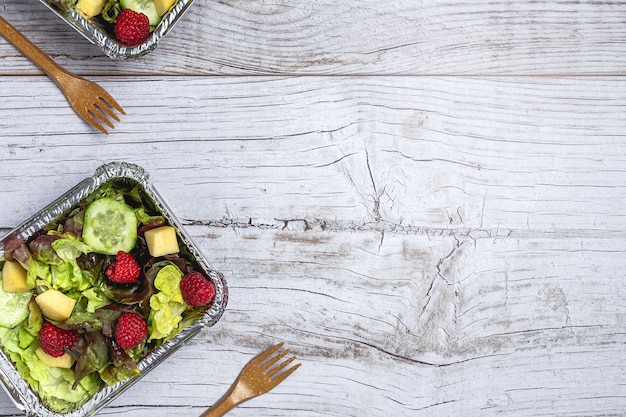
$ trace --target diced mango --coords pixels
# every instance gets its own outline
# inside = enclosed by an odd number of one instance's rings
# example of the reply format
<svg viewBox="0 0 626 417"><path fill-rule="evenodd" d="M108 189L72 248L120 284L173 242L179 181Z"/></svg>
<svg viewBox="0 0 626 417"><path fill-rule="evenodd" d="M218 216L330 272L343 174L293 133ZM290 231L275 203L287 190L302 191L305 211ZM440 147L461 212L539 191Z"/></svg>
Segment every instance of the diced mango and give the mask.
<svg viewBox="0 0 626 417"><path fill-rule="evenodd" d="M144 235L149 252L151 256L156 257L178 253L179 249L175 227L169 226L162 226L153 229L147 230Z"/></svg>
<svg viewBox="0 0 626 417"><path fill-rule="evenodd" d="M59 357L55 357L46 353L41 348L37 348L35 352L38 358L46 365L51 367L64 368L70 369L74 363L74 359L70 354L66 353Z"/></svg>
<svg viewBox="0 0 626 417"><path fill-rule="evenodd" d="M88 18L96 16L100 14L106 1L107 0L78 0L75 7L78 12L84 17Z"/></svg>
<svg viewBox="0 0 626 417"><path fill-rule="evenodd" d="M16 261L5 261L2 271L2 276L3 288L5 292L24 292L32 289L35 285L28 285L27 280L27 271Z"/></svg>
<svg viewBox="0 0 626 417"><path fill-rule="evenodd" d="M48 318L55 321L64 321L70 317L76 304L76 300L55 289L50 289L34 297L35 301L41 310L43 315Z"/></svg>
<svg viewBox="0 0 626 417"><path fill-rule="evenodd" d="M158 14L161 16L165 15L177 1L178 0L154 0L154 3L156 7Z"/></svg>

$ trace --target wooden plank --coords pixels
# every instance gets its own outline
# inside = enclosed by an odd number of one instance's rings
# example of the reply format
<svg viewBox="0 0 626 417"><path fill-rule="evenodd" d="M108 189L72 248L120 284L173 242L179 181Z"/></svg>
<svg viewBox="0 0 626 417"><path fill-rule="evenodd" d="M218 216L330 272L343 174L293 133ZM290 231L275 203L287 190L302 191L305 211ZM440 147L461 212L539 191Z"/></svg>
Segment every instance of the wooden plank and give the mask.
<svg viewBox="0 0 626 417"><path fill-rule="evenodd" d="M0 78L4 99L0 104L0 126L3 136L1 174L7 198L0 227L9 228L21 221L107 161L121 159L147 167L159 189L180 216L188 222L269 225L297 219L314 229L408 231L471 235L498 235L554 231L565 234L582 231L621 234L626 225L623 207L626 150L624 146L626 95L623 78L602 77L530 79L526 78L390 77L329 78L323 77L169 78L165 84L160 79L104 78L99 80L129 111L112 136L103 137L76 117L52 82L36 77L25 77L23 84Z"/></svg>
<svg viewBox="0 0 626 417"><path fill-rule="evenodd" d="M519 416L556 415L619 416L625 405L621 361L625 336L622 327L624 316L623 262L614 252L626 250L624 238L534 238L488 237L476 239L395 233L381 238L377 232L330 232L239 229L235 227L188 226L188 230L215 267L226 274L231 296L226 314L215 327L209 328L100 414L195 416L223 393L242 365L257 352L277 340L285 340L305 365L273 393L249 402L232 415L283 416L321 414L355 416L369 414L385 416L495 416L505 414ZM160 393L147 401L146 392Z"/></svg>
<svg viewBox="0 0 626 417"><path fill-rule="evenodd" d="M552 2L548 1L449 2L404 0L387 3L370 0L338 3L330 0L269 2L261 1L208 1L197 2L152 53L136 62L113 63L92 45L37 1L4 0L2 14L62 64L81 74L143 74L147 73L256 75L263 74L396 74L413 75L484 74L534 75L577 74L624 75L626 68L626 55L624 51L626 6L623 2L607 1ZM0 42L0 54L3 58L0 74L36 73L36 69L5 42Z"/></svg>
<svg viewBox="0 0 626 417"><path fill-rule="evenodd" d="M625 404L619 383L622 379L620 359L625 337L620 328L623 318L622 260L614 258L615 250L624 251L623 239L542 239L482 238L478 240L396 234L380 240L374 232L331 233L315 232L254 231L256 238L235 229L205 231L204 227L191 227L192 234L217 267L226 272L234 296L224 320L180 355L193 362L201 347L215 346L205 353L208 363L220 349L215 343L236 340L250 355L271 342L272 336L286 340L306 361L301 374L285 387L270 415L315 412L354 416L365 413L380 415L488 415L509 414L527 416L560 413L578 415L618 415ZM197 407L211 404L209 396L217 397L224 386L199 384ZM226 360L244 362L239 351L226 353ZM223 375L223 385L227 385L233 375ZM230 254L245 251L245 259ZM590 351L596 352L592 363L588 361ZM189 384L184 374L179 383ZM319 384L302 386L314 380Z"/></svg>

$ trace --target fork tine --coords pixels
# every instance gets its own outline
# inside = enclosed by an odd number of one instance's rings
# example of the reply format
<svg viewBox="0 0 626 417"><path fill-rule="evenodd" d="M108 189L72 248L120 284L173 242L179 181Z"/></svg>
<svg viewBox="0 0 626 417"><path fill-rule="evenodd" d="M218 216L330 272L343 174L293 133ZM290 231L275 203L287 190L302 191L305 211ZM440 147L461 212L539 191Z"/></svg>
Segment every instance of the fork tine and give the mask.
<svg viewBox="0 0 626 417"><path fill-rule="evenodd" d="M102 98L96 105L102 110L103 110L112 118L116 121L118 122L120 121L119 117L115 114L107 103Z"/></svg>
<svg viewBox="0 0 626 417"><path fill-rule="evenodd" d="M84 114L80 114L80 115L83 119L106 135L108 135L108 131L92 116L92 114L85 112Z"/></svg>
<svg viewBox="0 0 626 417"><path fill-rule="evenodd" d="M270 379L277 375L277 374L285 368L292 362L297 358L293 356L284 361L273 368L267 370L266 373L270 378Z"/></svg>
<svg viewBox="0 0 626 417"><path fill-rule="evenodd" d="M266 360L277 351L284 345L284 342L281 342L276 345L259 354L254 360L260 363L264 362Z"/></svg>
<svg viewBox="0 0 626 417"><path fill-rule="evenodd" d="M265 370L267 370L270 368L286 355L286 354L290 352L290 349L286 348L288 349L283 350L273 357L267 358L269 359L261 363L261 367Z"/></svg>
<svg viewBox="0 0 626 417"><path fill-rule="evenodd" d="M102 111L103 109L102 107L95 105L94 105L90 111L94 116L103 122L112 129L114 129L114 125L112 123L106 116Z"/></svg>
<svg viewBox="0 0 626 417"><path fill-rule="evenodd" d="M299 363L298 363L280 374L271 379L272 382L275 386L279 384L295 371L297 369L303 364ZM295 357L292 358L295 359Z"/></svg>
<svg viewBox="0 0 626 417"><path fill-rule="evenodd" d="M107 103L107 105L114 108L120 112L120 113L125 115L126 114L124 110L117 102L107 91L103 90L102 90L100 94L101 96L100 98Z"/></svg>

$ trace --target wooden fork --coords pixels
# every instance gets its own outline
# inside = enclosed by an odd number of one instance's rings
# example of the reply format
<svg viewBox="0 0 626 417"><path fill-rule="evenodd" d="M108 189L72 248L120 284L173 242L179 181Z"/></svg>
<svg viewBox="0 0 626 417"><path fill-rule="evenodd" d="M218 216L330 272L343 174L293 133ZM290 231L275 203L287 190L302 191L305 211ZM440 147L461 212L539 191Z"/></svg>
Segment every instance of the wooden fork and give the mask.
<svg viewBox="0 0 626 417"><path fill-rule="evenodd" d="M300 366L300 362L286 369L287 365L293 362L297 357L293 356L279 363L278 363L289 351L289 349L285 349L278 353L285 343L281 342L258 355L254 358L245 366L229 389L213 406L203 413L200 417L221 417L233 408L243 402L260 395L268 392L284 380Z"/></svg>
<svg viewBox="0 0 626 417"><path fill-rule="evenodd" d="M35 64L54 81L64 94L71 106L80 117L105 134L109 134L100 122L104 122L112 130L114 127L107 115L116 121L120 121L119 117L113 112L112 108L125 115L123 108L103 88L96 84L70 72L59 65L4 19L0 16L0 34Z"/></svg>

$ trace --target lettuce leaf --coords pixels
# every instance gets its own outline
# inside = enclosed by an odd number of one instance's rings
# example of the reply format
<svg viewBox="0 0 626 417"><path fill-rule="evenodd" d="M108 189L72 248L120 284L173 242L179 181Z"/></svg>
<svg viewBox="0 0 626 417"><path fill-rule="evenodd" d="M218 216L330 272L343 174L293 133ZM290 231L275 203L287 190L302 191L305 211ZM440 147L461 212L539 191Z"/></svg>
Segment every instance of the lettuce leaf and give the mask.
<svg viewBox="0 0 626 417"><path fill-rule="evenodd" d="M148 213L144 207L140 207L135 210L135 214L139 222L144 225L149 225L152 227L160 226L165 224L165 218L160 215L152 215Z"/></svg>
<svg viewBox="0 0 626 417"><path fill-rule="evenodd" d="M127 352L110 339L109 343L112 363L105 368L100 370L100 377L107 385L111 386L118 382L139 374L139 369L135 361Z"/></svg>
<svg viewBox="0 0 626 417"><path fill-rule="evenodd" d="M38 260L46 264L57 264L63 261L61 259L57 254L55 250L53 249L52 244L54 241L60 239L60 237L55 235L40 235L30 242L28 246L33 257Z"/></svg>
<svg viewBox="0 0 626 417"><path fill-rule="evenodd" d="M10 328L16 327L28 317L29 313L29 303L32 298L33 291L19 292L5 292L2 286L3 284L2 273L0 270L0 304L3 309L3 313L0 317L0 326Z"/></svg>
<svg viewBox="0 0 626 417"><path fill-rule="evenodd" d="M93 313L98 309L107 305L111 304L111 300L99 290L95 286L82 292L82 296L86 298L88 301L86 308L86 312Z"/></svg>
<svg viewBox="0 0 626 417"><path fill-rule="evenodd" d="M106 366L109 361L108 345L105 337L100 332L94 331L85 333L81 343L79 343L80 349L74 372L75 376L75 381L72 387L74 390L83 379L90 374L98 371Z"/></svg>
<svg viewBox="0 0 626 417"><path fill-rule="evenodd" d="M43 324L43 316L41 311L35 300L35 298L31 298L28 304L29 313L28 320L23 323L23 329L27 332L34 337L38 337L39 332Z"/></svg>
<svg viewBox="0 0 626 417"><path fill-rule="evenodd" d="M71 239L57 239L52 244L53 248L62 262L57 264L50 265L52 280L51 284L54 288L62 290L66 292L75 291L85 291L93 286L89 275L84 275L77 261L78 257L91 251L87 245L77 240Z"/></svg>
<svg viewBox="0 0 626 417"><path fill-rule="evenodd" d="M158 290L150 299L151 312L149 318L149 327L150 333L149 340L161 339L168 340L179 332L178 326L182 319L182 315L186 307L180 288L180 283L183 273L176 265L170 262L166 262L164 267L162 267L156 276L154 283L154 287Z"/></svg>
<svg viewBox="0 0 626 417"><path fill-rule="evenodd" d="M75 261L81 254L85 254L91 252L91 250L88 245L78 240L74 239L58 239L52 242L52 246L59 258L64 261L68 262Z"/></svg>
<svg viewBox="0 0 626 417"><path fill-rule="evenodd" d="M37 391L43 403L53 410L60 412L67 412L95 394L99 388L98 380L91 378L84 378L75 390L71 388L74 382L74 372L69 369L53 368L42 363L34 352L39 344L33 343L26 349L20 348L20 328L9 329L0 327L0 342L20 373L33 389Z"/></svg>

